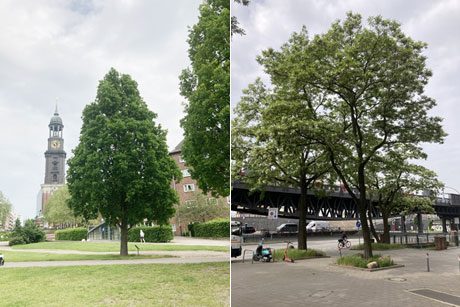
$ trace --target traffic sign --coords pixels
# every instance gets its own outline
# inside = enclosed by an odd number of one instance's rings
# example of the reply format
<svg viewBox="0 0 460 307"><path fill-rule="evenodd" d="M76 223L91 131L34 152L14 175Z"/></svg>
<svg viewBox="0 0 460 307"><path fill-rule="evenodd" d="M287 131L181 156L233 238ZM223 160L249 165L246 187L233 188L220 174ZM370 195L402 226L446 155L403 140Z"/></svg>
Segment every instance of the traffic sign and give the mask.
<svg viewBox="0 0 460 307"><path fill-rule="evenodd" d="M361 225L359 221L356 222L356 227L359 228L360 228Z"/></svg>
<svg viewBox="0 0 460 307"><path fill-rule="evenodd" d="M278 208L269 208L268 217L268 219L277 219L278 217Z"/></svg>
<svg viewBox="0 0 460 307"><path fill-rule="evenodd" d="M105 227L103 225L102 230L103 234L105 231Z"/></svg>

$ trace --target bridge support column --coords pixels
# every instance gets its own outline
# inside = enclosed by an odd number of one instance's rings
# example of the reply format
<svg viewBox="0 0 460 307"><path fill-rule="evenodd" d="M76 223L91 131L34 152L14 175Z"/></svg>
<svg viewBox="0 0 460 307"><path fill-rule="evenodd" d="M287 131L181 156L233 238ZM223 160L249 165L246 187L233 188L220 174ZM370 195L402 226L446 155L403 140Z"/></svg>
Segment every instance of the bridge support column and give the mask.
<svg viewBox="0 0 460 307"><path fill-rule="evenodd" d="M423 233L423 226L422 215L419 211L417 214L417 222L418 232L419 234Z"/></svg>
<svg viewBox="0 0 460 307"><path fill-rule="evenodd" d="M402 233L406 233L406 219L405 215L402 215L401 218L401 231Z"/></svg>
<svg viewBox="0 0 460 307"><path fill-rule="evenodd" d="M442 229L443 233L447 233L447 220L444 216L441 220L442 220Z"/></svg>

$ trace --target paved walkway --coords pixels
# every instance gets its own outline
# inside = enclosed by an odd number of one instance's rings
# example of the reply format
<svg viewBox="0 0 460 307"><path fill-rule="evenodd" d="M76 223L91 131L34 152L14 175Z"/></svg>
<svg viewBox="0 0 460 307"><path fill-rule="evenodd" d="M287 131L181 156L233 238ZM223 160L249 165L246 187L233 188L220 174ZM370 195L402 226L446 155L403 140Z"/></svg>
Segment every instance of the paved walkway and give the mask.
<svg viewBox="0 0 460 307"><path fill-rule="evenodd" d="M406 249L387 251L375 251L374 254L390 255L399 264L404 264L406 267L373 272L364 271L332 265L337 257L331 254L331 258L300 260L295 263L278 262L272 263L257 263L232 261L232 306L342 306L347 307L370 306L377 307L400 306L419 307L424 306L441 307L447 304L408 291L419 289L429 289L453 296L460 296L460 270L458 258L460 252L460 248L451 248L445 251L431 251L415 249ZM427 272L426 257L428 251L430 258L430 272Z"/></svg>

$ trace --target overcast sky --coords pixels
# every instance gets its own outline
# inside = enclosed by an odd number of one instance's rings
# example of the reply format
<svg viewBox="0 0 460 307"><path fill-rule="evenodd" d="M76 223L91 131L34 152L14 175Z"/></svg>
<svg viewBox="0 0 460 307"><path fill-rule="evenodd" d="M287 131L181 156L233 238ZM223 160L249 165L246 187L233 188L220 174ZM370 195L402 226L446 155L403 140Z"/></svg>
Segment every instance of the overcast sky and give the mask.
<svg viewBox="0 0 460 307"><path fill-rule="evenodd" d="M144 0L94 1L89 0L71 1L51 0L35 1L1 0L0 6L0 190L11 202L15 211L27 218L34 218L36 208L36 198L45 175L45 162L44 153L47 149L48 125L55 108L55 99L59 97L58 109L64 124L64 148L69 159L78 142L81 126L81 114L84 107L95 100L98 83L112 66L121 73L129 74L138 82L140 92L150 109L158 114L157 122L168 130L167 143L171 150L183 139L179 121L183 116L183 98L179 94L179 76L182 70L189 65L187 40L188 28L197 22L200 0L148 1Z"/></svg>
<svg viewBox="0 0 460 307"><path fill-rule="evenodd" d="M302 25L306 25L310 38L315 34L328 32L331 24L338 19L344 20L348 11L361 14L364 21L370 16L382 15L386 19L394 19L401 23L403 31L415 40L419 40L429 44L424 54L428 57L427 65L434 73L426 89L426 94L437 101L437 105L430 114L444 117L443 128L449 135L443 145L435 144L428 144L424 146L429 157L423 164L437 173L442 181L450 188L445 188L445 193L456 193L452 188L460 191L460 108L458 91L460 84L460 1L454 0L448 1L414 0L410 1L396 0L385 1L371 0L315 0L251 0L248 7L232 3L232 15L237 16L239 22L246 32L245 36L234 36L232 40L231 69L231 103L233 109L240 99L241 92L260 75L264 81L268 80L255 60L256 56L269 47L278 48L287 41L293 32L300 32Z"/></svg>

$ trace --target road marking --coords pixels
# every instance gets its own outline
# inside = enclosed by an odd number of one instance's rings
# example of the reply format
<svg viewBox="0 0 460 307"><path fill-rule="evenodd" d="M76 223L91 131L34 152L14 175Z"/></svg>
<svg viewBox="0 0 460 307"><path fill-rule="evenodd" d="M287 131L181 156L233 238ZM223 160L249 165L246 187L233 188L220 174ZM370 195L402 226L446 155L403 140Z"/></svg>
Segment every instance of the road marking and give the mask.
<svg viewBox="0 0 460 307"><path fill-rule="evenodd" d="M458 306L460 307L460 297L452 295L446 293L424 288L425 289L422 289L406 290L410 293L427 298L442 303L452 306Z"/></svg>

